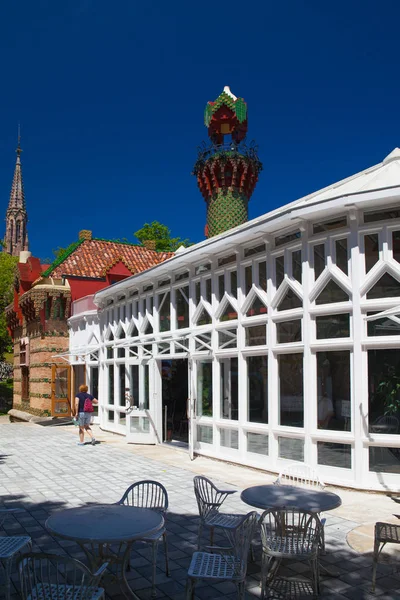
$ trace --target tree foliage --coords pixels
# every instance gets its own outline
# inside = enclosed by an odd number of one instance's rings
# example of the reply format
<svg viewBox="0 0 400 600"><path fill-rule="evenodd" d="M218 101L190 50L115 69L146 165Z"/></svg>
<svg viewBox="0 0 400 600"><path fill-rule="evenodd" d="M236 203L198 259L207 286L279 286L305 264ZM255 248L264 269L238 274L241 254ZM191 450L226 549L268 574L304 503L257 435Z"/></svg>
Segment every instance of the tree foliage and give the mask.
<svg viewBox="0 0 400 600"><path fill-rule="evenodd" d="M6 325L5 309L7 305L11 303L13 299L14 283L15 272L18 261L18 257L12 256L5 252L0 252L0 358L2 358L4 353L12 350L12 341L8 333Z"/></svg>
<svg viewBox="0 0 400 600"><path fill-rule="evenodd" d="M157 221L153 221L152 223L145 223L142 228L134 233L135 237L139 240L140 244L144 246L144 242L150 240L156 242L156 251L175 252L178 247L182 245L186 247L192 245L189 239L182 239L179 237L172 237L169 227Z"/></svg>

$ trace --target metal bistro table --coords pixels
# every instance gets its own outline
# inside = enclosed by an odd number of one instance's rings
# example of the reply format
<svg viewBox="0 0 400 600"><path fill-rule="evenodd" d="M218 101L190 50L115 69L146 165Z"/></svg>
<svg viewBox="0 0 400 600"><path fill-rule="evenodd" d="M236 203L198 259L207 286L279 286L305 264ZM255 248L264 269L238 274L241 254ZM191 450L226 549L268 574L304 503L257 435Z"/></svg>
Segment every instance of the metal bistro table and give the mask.
<svg viewBox="0 0 400 600"><path fill-rule="evenodd" d="M150 509L111 504L79 507L58 512L48 518L45 525L47 530L54 535L69 540L75 541L85 552L92 569L105 562L117 565L116 577L120 566L122 580L129 594L134 598L139 599L131 588L126 578L126 572L130 557L133 541L152 535L165 525L162 515ZM117 550L111 549L113 545L118 546Z"/></svg>
<svg viewBox="0 0 400 600"><path fill-rule="evenodd" d="M337 508L342 504L341 498L335 493L307 488L284 485L267 484L248 488L241 493L241 498L243 502L251 506L265 510L269 509L282 510L288 508L292 508L299 511L306 510L317 514ZM339 576L339 573L320 565L320 569L327 575L333 577Z"/></svg>

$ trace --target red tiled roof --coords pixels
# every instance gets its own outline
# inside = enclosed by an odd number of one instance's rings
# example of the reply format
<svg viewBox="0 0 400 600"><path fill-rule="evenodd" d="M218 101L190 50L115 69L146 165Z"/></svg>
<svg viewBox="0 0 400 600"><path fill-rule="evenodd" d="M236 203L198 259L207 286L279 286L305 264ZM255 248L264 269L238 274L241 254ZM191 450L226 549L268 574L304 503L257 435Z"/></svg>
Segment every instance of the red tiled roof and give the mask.
<svg viewBox="0 0 400 600"><path fill-rule="evenodd" d="M104 277L111 267L118 262L122 262L129 270L133 274L143 271L166 260L175 254L171 252L157 252L141 246L96 239L85 240L74 250L59 264L54 266L54 269L46 274L56 278L60 278L64 275L99 278Z"/></svg>

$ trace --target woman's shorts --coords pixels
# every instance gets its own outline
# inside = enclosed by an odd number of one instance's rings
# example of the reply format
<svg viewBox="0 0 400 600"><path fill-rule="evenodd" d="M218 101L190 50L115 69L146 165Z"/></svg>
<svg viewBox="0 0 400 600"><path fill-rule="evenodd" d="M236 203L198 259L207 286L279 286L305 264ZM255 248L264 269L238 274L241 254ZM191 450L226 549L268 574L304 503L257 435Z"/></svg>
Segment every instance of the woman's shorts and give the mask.
<svg viewBox="0 0 400 600"><path fill-rule="evenodd" d="M79 426L86 426L91 424L91 417L92 417L91 413L80 412L78 420Z"/></svg>

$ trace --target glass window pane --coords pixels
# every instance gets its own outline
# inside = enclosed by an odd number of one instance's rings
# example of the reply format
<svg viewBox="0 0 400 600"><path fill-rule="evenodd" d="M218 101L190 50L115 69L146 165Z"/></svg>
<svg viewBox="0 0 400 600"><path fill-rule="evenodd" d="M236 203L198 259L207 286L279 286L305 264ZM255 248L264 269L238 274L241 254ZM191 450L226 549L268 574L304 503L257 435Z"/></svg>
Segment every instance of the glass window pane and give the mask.
<svg viewBox="0 0 400 600"><path fill-rule="evenodd" d="M200 300L201 294L201 286L200 281L197 281L195 284L195 302L196 306L197 306Z"/></svg>
<svg viewBox="0 0 400 600"><path fill-rule="evenodd" d="M297 250L297 251L292 252L292 272L293 278L297 280L300 284L302 281L302 267L301 250Z"/></svg>
<svg viewBox="0 0 400 600"><path fill-rule="evenodd" d="M370 321L367 322L367 336L383 336L400 335L400 323L396 321L389 317L385 317ZM371 312L373 313L367 313L367 315L372 315L377 313ZM393 317L398 319L400 315Z"/></svg>
<svg viewBox="0 0 400 600"><path fill-rule="evenodd" d="M250 327L246 327L245 332L246 340L245 342L246 346L251 346L266 345L266 325L260 325L258 326Z"/></svg>
<svg viewBox="0 0 400 600"><path fill-rule="evenodd" d="M252 274L252 266L250 265L246 267L245 268L245 294L247 295L249 292L252 286L253 277Z"/></svg>
<svg viewBox="0 0 400 600"><path fill-rule="evenodd" d="M302 301L293 290L289 288L277 308L279 312L280 311L288 310L302 307Z"/></svg>
<svg viewBox="0 0 400 600"><path fill-rule="evenodd" d="M298 462L304 462L304 440L300 439L283 437L278 437L278 454L279 458L285 459Z"/></svg>
<svg viewBox="0 0 400 600"><path fill-rule="evenodd" d="M114 365L109 365L108 368L108 403L110 404L114 404Z"/></svg>
<svg viewBox="0 0 400 600"><path fill-rule="evenodd" d="M210 304L212 301L212 283L211 278L207 278L205 282L206 294L206 299Z"/></svg>
<svg viewBox="0 0 400 600"><path fill-rule="evenodd" d="M212 407L212 365L211 361L199 361L197 364L197 393L196 412L197 416L212 416L213 412Z"/></svg>
<svg viewBox="0 0 400 600"><path fill-rule="evenodd" d="M222 298L223 298L225 290L224 275L220 275L218 278L218 287L219 297L218 295L220 302Z"/></svg>
<svg viewBox="0 0 400 600"><path fill-rule="evenodd" d="M379 260L379 238L378 234L370 234L364 236L365 266L366 272L369 272L372 268Z"/></svg>
<svg viewBox="0 0 400 600"><path fill-rule="evenodd" d="M197 326L211 324L212 320L210 315L209 315L208 311L203 308L198 319L196 324L199 325Z"/></svg>
<svg viewBox="0 0 400 600"><path fill-rule="evenodd" d="M159 326L161 332L168 331L170 330L170 291L163 296L159 296L159 300L161 307L159 310Z"/></svg>
<svg viewBox="0 0 400 600"><path fill-rule="evenodd" d="M143 405L139 407L147 411L149 408L149 395L150 397L149 388L149 379L150 369L148 364L147 364L143 366L144 386L144 392Z"/></svg>
<svg viewBox="0 0 400 600"><path fill-rule="evenodd" d="M302 337L301 324L301 319L297 320L281 322L276 324L277 330L277 339L278 343L284 343L297 342L301 341Z"/></svg>
<svg viewBox="0 0 400 600"><path fill-rule="evenodd" d="M333 303L347 301L349 300L349 296L336 282L331 279L316 299L316 303L317 305Z"/></svg>
<svg viewBox="0 0 400 600"><path fill-rule="evenodd" d="M347 314L338 314L322 316L316 316L316 335L317 339L324 339L348 337L350 336L350 316Z"/></svg>
<svg viewBox="0 0 400 600"><path fill-rule="evenodd" d="M283 281L284 279L285 270L284 272L284 256L280 256L275 259L276 277L276 288L277 290Z"/></svg>
<svg viewBox="0 0 400 600"><path fill-rule="evenodd" d="M320 465L332 466L334 467L350 469L352 468L351 453L351 445L347 444L340 444L328 442L321 442L317 441L318 463Z"/></svg>
<svg viewBox="0 0 400 600"><path fill-rule="evenodd" d="M221 360L220 365L221 387L220 386L221 409L221 418L225 419L236 420L238 419L238 358L230 358L229 359Z"/></svg>
<svg viewBox="0 0 400 600"><path fill-rule="evenodd" d="M238 449L238 432L237 430L221 428L220 431L220 446L227 447L233 449Z"/></svg>
<svg viewBox="0 0 400 600"><path fill-rule="evenodd" d="M258 263L259 271L259 286L262 290L267 291L267 266L265 261Z"/></svg>
<svg viewBox="0 0 400 600"><path fill-rule="evenodd" d="M115 416L115 412L110 410L108 412L108 421L110 422L114 422Z"/></svg>
<svg viewBox="0 0 400 600"><path fill-rule="evenodd" d="M230 273L231 291L231 295L236 298L237 298L237 272L235 271L231 271Z"/></svg>
<svg viewBox="0 0 400 600"><path fill-rule="evenodd" d="M269 439L267 434L263 434L248 432L247 435L247 452L249 452L264 455L268 455L269 449Z"/></svg>
<svg viewBox="0 0 400 600"><path fill-rule="evenodd" d="M106 350L106 353L107 359L112 359L113 357L113 348L112 346L108 346Z"/></svg>
<svg viewBox="0 0 400 600"><path fill-rule="evenodd" d="M119 365L119 405L121 406L125 406L125 366L123 365Z"/></svg>
<svg viewBox="0 0 400 600"><path fill-rule="evenodd" d="M189 327L189 305L187 300L189 296L189 288L185 286L184 288L176 290L176 299L177 325L177 329Z"/></svg>
<svg viewBox="0 0 400 600"><path fill-rule="evenodd" d="M230 330L218 331L218 345L220 349L233 348L237 346L237 329L228 329Z"/></svg>
<svg viewBox="0 0 400 600"><path fill-rule="evenodd" d="M202 425L198 425L197 428L197 442L212 444L213 442L213 428L210 426Z"/></svg>
<svg viewBox="0 0 400 600"><path fill-rule="evenodd" d="M248 407L248 421L260 423L268 423L268 356L253 356L247 357L247 377L248 383L247 387Z"/></svg>
<svg viewBox="0 0 400 600"><path fill-rule="evenodd" d="M260 315L264 315L268 312L267 308L257 295L256 295L251 305L246 314L247 317L255 316Z"/></svg>
<svg viewBox="0 0 400 600"><path fill-rule="evenodd" d="M400 283L393 277L389 273L385 273L373 287L368 291L366 295L367 299L378 299L388 297L400 297Z"/></svg>
<svg viewBox="0 0 400 600"><path fill-rule="evenodd" d="M125 356L125 348L123 348L119 347L117 350L117 357L120 358L124 358Z"/></svg>
<svg viewBox="0 0 400 600"><path fill-rule="evenodd" d="M228 302L220 318L220 321L225 321L237 319L238 316L236 311L229 302Z"/></svg>
<svg viewBox="0 0 400 600"><path fill-rule="evenodd" d="M150 429L150 421L148 417L132 417L131 415L130 422L130 433L134 433L138 434L145 433L149 433Z"/></svg>
<svg viewBox="0 0 400 600"><path fill-rule="evenodd" d="M400 448L386 447L369 447L369 471L374 472L379 472L400 474Z"/></svg>
<svg viewBox="0 0 400 600"><path fill-rule="evenodd" d="M393 231L392 234L392 245L393 257L396 261L400 263L400 231Z"/></svg>
<svg viewBox="0 0 400 600"><path fill-rule="evenodd" d="M368 378L369 400L369 432L373 433L392 434L399 434L400 412L400 353L398 349L379 349L368 351Z"/></svg>
<svg viewBox="0 0 400 600"><path fill-rule="evenodd" d="M336 253L336 263L337 267L341 269L348 276L348 247L347 238L335 241Z"/></svg>
<svg viewBox="0 0 400 600"><path fill-rule="evenodd" d="M153 328L150 322L151 321L147 321L146 326L143 333L146 335L154 333L153 332Z"/></svg>
<svg viewBox="0 0 400 600"><path fill-rule="evenodd" d="M320 276L325 268L325 244L319 244L314 247L314 269L315 281Z"/></svg>
<svg viewBox="0 0 400 600"><path fill-rule="evenodd" d="M296 353L294 354L278 355L279 379L279 389L280 425L296 427L304 427L303 386L303 353Z"/></svg>
<svg viewBox="0 0 400 600"><path fill-rule="evenodd" d="M132 404L137 407L139 406L139 365L130 365L130 369L129 371L130 375L129 388Z"/></svg>
<svg viewBox="0 0 400 600"><path fill-rule="evenodd" d="M318 429L342 431L351 431L351 407L350 403L351 399L350 382L350 351L335 351L331 352L317 352L317 407Z"/></svg>
<svg viewBox="0 0 400 600"><path fill-rule="evenodd" d="M347 217L343 217L332 220L324 222L315 223L313 226L313 233L315 234L340 228L347 226Z"/></svg>

